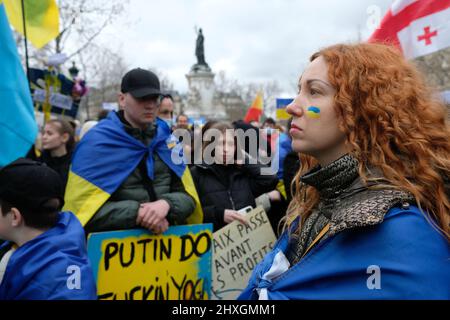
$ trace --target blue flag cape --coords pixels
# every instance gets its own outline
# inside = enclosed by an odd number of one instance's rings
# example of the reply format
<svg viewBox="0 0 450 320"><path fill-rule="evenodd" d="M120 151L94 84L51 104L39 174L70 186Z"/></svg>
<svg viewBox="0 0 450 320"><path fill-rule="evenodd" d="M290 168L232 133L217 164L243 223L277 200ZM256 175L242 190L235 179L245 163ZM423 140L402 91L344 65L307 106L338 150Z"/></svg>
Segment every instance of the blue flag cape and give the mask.
<svg viewBox="0 0 450 320"><path fill-rule="evenodd" d="M314 247L300 261L278 277L271 281L264 280L263 276L270 268L276 254L280 251L286 253L289 240L287 232L282 235L272 250L254 270L248 284L239 297L240 300L258 299L257 289L267 288L268 298L276 300L297 299L450 299L450 246L444 237L429 224L417 207L411 205L409 209L391 208L380 225L344 231L324 240ZM379 276L379 288L373 287L374 279ZM378 267L379 275L372 271ZM296 227L298 221L295 221L291 230Z"/></svg>
<svg viewBox="0 0 450 320"><path fill-rule="evenodd" d="M74 215L68 212L61 212L57 225L30 241L15 250L11 256L7 265L3 279L0 286L0 300L64 300L69 299L86 300L97 299L95 280L87 254L84 230ZM1 247L9 246L10 242L5 242Z"/></svg>
<svg viewBox="0 0 450 320"><path fill-rule="evenodd" d="M177 144L172 135L168 126L160 119L156 119L157 131L149 146L134 138L124 130L124 126L115 112L111 112L107 119L101 121L88 132L79 143L74 153L65 194L65 210L74 212L82 224L86 224L103 204L108 200L111 195L135 169L146 154L148 175L153 180L153 173L154 161L152 155L155 151L163 162L181 179L186 190L196 202L196 208L186 221L190 224L200 224L203 220L203 215L197 193L189 170L183 161L181 144Z"/></svg>

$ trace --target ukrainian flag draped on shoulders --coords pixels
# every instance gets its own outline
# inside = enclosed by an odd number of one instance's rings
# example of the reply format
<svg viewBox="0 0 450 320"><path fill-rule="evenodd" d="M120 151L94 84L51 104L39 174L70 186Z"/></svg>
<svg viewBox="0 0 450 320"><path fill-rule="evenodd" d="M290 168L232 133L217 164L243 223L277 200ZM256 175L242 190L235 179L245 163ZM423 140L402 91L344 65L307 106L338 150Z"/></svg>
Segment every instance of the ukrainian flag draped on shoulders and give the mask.
<svg viewBox="0 0 450 320"><path fill-rule="evenodd" d="M274 244L273 248L253 270L247 286L241 293L237 300L255 300L259 299L280 300L403 300L450 300L450 246L447 241L427 220L424 213L416 206L411 205L408 209L401 207L393 207L386 214L382 223L374 226L350 229L336 234L316 244L303 256L299 262L291 266L286 256L292 244L292 232L299 226L300 218L296 219Z"/></svg>
<svg viewBox="0 0 450 320"><path fill-rule="evenodd" d="M184 161L175 161L181 155L182 149L180 143L174 147L174 140L169 128L164 122L156 119L157 131L149 146L134 138L125 131L124 126L115 112L111 112L107 119L100 122L87 133L79 143L74 153L65 194L65 205L64 210L73 212L84 226L117 189L122 183L135 169L143 158L147 154L147 169L149 178L154 179L154 161L152 155L155 151L161 159L182 181L187 192L194 200L196 204L195 210L187 219L187 224L200 224L203 220L203 215L197 193L189 170ZM173 152L177 153L178 157L172 158Z"/></svg>

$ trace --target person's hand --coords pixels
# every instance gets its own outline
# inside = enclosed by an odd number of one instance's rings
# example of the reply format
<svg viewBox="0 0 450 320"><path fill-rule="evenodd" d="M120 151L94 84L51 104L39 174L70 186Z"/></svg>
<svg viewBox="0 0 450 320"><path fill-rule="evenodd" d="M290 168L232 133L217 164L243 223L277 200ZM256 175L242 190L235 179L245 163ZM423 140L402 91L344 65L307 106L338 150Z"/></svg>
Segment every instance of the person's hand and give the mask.
<svg viewBox="0 0 450 320"><path fill-rule="evenodd" d="M235 210L225 209L224 212L224 222L228 224L236 220L246 225L248 225L248 222L245 217L236 211Z"/></svg>
<svg viewBox="0 0 450 320"><path fill-rule="evenodd" d="M270 201L281 201L281 193L277 190L272 190L272 191L268 193L268 194Z"/></svg>
<svg viewBox="0 0 450 320"><path fill-rule="evenodd" d="M170 209L170 206L167 201L163 200L157 200L157 201L146 203L141 204L137 215L136 224L148 229L152 231L165 219Z"/></svg>
<svg viewBox="0 0 450 320"><path fill-rule="evenodd" d="M165 217L158 225L149 231L151 231L155 234L159 234L163 233L168 230L169 226L169 223L167 219Z"/></svg>

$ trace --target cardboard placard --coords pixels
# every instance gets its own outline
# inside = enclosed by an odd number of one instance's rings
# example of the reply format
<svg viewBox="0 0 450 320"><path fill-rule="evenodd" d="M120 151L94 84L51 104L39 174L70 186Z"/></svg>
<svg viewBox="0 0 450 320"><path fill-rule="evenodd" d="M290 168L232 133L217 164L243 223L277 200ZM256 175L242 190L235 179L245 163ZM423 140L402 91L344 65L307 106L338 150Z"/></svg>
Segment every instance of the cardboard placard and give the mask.
<svg viewBox="0 0 450 320"><path fill-rule="evenodd" d="M212 299L217 300L231 300L236 299L239 294L247 285L250 276L254 268L273 247L276 241L276 237L265 212L262 207L258 207L245 214L249 222L248 226L236 221L213 233L213 243L214 257L212 265Z"/></svg>
<svg viewBox="0 0 450 320"><path fill-rule="evenodd" d="M212 224L202 224L200 225L187 225L170 227L163 235L154 235L145 229L139 229L94 233L88 237L88 253L97 283L97 293L100 300L200 300L209 299L211 286L212 236Z"/></svg>

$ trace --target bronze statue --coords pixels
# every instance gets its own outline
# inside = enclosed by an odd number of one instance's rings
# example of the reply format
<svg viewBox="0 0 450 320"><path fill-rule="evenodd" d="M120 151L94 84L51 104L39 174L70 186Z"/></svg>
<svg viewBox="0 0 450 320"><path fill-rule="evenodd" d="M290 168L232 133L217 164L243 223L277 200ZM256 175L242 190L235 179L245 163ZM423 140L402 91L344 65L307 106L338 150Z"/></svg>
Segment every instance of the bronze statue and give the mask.
<svg viewBox="0 0 450 320"><path fill-rule="evenodd" d="M197 64L199 65L203 65L207 66L207 64L205 60L204 47L204 37L202 33L202 29L199 29L199 30L196 42L196 48L195 52L197 59Z"/></svg>

